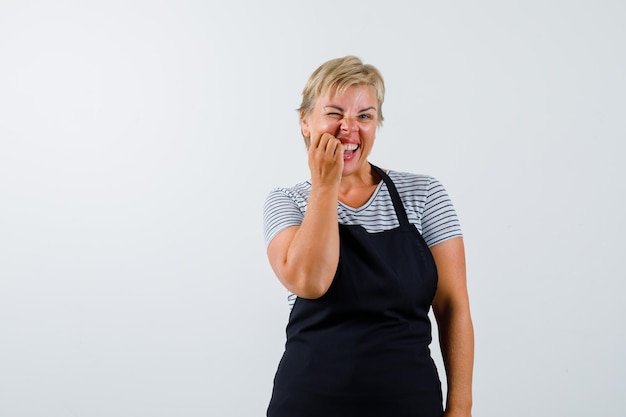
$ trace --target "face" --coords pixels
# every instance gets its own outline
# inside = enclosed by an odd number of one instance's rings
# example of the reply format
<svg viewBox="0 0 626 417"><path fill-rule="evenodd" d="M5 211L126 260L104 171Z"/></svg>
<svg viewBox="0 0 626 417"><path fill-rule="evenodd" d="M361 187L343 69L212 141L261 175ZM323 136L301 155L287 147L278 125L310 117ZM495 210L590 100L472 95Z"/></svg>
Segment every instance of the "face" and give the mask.
<svg viewBox="0 0 626 417"><path fill-rule="evenodd" d="M367 159L374 143L376 130L378 124L377 115L378 102L374 88L367 85L356 85L348 88L342 93L336 93L332 92L318 98L313 109L308 115L304 115L301 120L302 133L310 138L318 137L325 133L329 133L341 141L345 147L344 158L343 178L352 174L364 174L369 172L369 165Z"/></svg>

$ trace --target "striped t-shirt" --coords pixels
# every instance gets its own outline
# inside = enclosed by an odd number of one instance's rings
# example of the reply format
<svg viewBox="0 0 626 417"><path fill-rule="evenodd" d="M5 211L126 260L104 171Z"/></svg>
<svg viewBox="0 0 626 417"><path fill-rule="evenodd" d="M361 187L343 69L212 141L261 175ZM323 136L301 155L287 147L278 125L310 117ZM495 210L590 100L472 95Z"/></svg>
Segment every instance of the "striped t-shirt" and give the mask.
<svg viewBox="0 0 626 417"><path fill-rule="evenodd" d="M416 227L429 247L435 245L451 238L462 236L459 220L451 201L443 185L437 180L430 176L391 171L386 172L395 185L405 208L410 223ZM264 230L266 246L282 230L291 226L299 226L303 220L311 187L311 181L306 181L289 188L277 188L271 191L266 199L264 207ZM370 234L397 228L399 224L389 192L385 183L381 181L370 199L360 208L352 208L338 201L338 223L345 225L360 225ZM295 301L295 295L289 294L290 306Z"/></svg>

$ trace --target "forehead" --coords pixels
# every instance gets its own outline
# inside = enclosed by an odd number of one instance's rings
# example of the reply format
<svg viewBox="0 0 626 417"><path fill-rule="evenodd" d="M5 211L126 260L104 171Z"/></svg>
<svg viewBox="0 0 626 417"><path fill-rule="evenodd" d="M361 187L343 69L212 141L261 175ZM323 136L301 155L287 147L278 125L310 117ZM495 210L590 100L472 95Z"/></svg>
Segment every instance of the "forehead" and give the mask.
<svg viewBox="0 0 626 417"><path fill-rule="evenodd" d="M374 87L364 84L360 84L342 88L335 87L325 94L322 94L318 99L316 104L323 107L324 106L335 103L342 103L345 105L352 104L357 105L368 104L368 106L376 106L377 102L376 93Z"/></svg>

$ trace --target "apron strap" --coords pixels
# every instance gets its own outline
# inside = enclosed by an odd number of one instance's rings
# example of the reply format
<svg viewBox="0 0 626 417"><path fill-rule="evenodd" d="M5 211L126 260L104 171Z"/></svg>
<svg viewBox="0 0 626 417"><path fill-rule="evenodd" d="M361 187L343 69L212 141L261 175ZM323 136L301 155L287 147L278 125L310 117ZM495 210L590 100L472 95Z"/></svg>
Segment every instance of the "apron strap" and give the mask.
<svg viewBox="0 0 626 417"><path fill-rule="evenodd" d="M387 187L391 197L392 201L400 226L404 228L411 227L404 207L398 192L393 182L387 174L383 170L376 166L370 163L371 167L379 174L385 183Z"/></svg>

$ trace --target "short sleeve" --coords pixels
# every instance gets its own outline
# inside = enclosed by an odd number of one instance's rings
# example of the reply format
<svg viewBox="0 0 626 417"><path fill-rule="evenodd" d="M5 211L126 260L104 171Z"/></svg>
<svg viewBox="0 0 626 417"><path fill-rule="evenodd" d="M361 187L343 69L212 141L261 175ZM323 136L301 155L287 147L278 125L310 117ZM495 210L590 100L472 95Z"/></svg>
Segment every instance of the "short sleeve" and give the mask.
<svg viewBox="0 0 626 417"><path fill-rule="evenodd" d="M422 235L429 247L437 244L449 239L462 236L462 232L459 220L457 214L450 198L444 186L436 179L431 177L431 180L428 186L422 219Z"/></svg>
<svg viewBox="0 0 626 417"><path fill-rule="evenodd" d="M303 220L304 214L298 202L291 195L288 189L279 188L270 192L265 201L264 206L264 211L263 222L266 247L278 233L288 227L301 225Z"/></svg>

